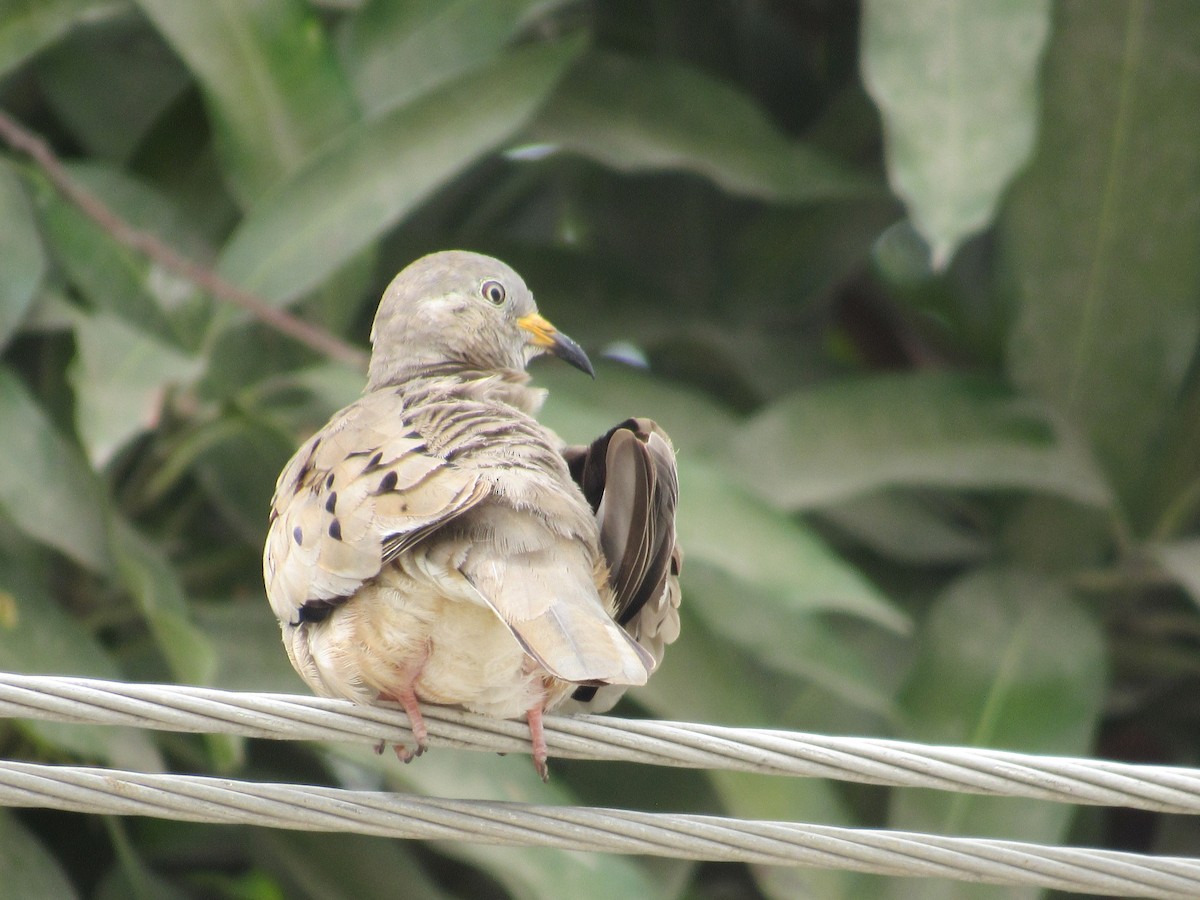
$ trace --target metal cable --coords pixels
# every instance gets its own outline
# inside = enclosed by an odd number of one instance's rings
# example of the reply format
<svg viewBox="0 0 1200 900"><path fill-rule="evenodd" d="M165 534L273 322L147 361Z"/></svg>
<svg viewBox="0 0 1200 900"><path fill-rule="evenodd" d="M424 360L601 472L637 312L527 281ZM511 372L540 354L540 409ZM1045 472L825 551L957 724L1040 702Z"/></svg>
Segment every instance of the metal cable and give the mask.
<svg viewBox="0 0 1200 900"><path fill-rule="evenodd" d="M847 780L867 783L1041 799L1076 804L1120 806L1174 813L1200 813L1200 770L1032 755L984 749L934 746L880 739L836 737L781 731L595 716L550 717L545 719L546 739L552 756ZM407 717L399 709L304 696L235 692L180 686L134 684L54 676L0 675L0 716L118 725L204 733L226 733L274 739L404 743L411 740ZM528 751L528 732L524 723L495 719L449 708L424 706L430 746L447 746L501 752Z"/></svg>
<svg viewBox="0 0 1200 900"><path fill-rule="evenodd" d="M743 821L703 816L446 799L284 784L251 783L208 777L138 773L90 768L0 761L0 804L103 814L138 815L199 822L253 825L300 830L350 832L411 839L454 839L485 843L781 865L800 865L896 876L940 877L1008 885L1024 885L1115 896L1193 898L1200 895L1200 860L1146 856L1111 851L1042 846L1033 844L767 821Z"/></svg>

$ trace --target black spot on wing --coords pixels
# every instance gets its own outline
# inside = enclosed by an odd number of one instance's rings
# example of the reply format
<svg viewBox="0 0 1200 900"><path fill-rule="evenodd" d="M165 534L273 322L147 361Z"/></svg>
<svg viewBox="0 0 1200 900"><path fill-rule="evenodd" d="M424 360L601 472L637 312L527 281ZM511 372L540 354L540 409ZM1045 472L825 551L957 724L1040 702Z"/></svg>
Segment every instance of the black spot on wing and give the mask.
<svg viewBox="0 0 1200 900"><path fill-rule="evenodd" d="M334 513L335 511L337 500L337 492L333 491L328 496L325 505L325 510L330 513Z"/></svg>
<svg viewBox="0 0 1200 900"><path fill-rule="evenodd" d="M331 538L340 541L342 540L342 531L340 521L335 518L331 522L328 528L328 533Z"/></svg>
<svg viewBox="0 0 1200 900"><path fill-rule="evenodd" d="M303 531L300 526L296 526L293 530L293 537L295 541L298 545L302 545L303 541Z"/></svg>
<svg viewBox="0 0 1200 900"><path fill-rule="evenodd" d="M297 621L293 625L298 626L305 623L317 623L325 621L335 609L345 603L350 597L343 596L329 599L309 600L302 604L298 612Z"/></svg>
<svg viewBox="0 0 1200 900"><path fill-rule="evenodd" d="M386 473L380 482L376 493L381 494L388 493L395 489L398 482L398 473L393 470Z"/></svg>

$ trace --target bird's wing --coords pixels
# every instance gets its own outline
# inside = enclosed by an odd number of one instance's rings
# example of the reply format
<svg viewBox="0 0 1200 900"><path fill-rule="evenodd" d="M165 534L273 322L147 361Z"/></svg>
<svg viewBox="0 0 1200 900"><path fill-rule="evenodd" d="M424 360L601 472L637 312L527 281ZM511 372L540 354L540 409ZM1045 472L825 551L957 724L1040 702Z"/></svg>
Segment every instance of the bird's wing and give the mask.
<svg viewBox="0 0 1200 900"><path fill-rule="evenodd" d="M655 663L612 619L602 603L597 583L603 585L604 573L580 542L561 535L542 524L542 511L516 510L491 504L470 514L471 531L466 538L467 553L459 569L486 604L499 616L529 655L557 679L584 684L617 683L627 685L644 684ZM472 538L471 533L494 535L492 540Z"/></svg>
<svg viewBox="0 0 1200 900"><path fill-rule="evenodd" d="M364 582L376 576L387 563L481 502L489 489L477 471L462 468L432 452L404 416L401 398L390 390L369 395L342 411L296 453L280 476L272 504L270 528L264 555L264 574L270 603L282 624L323 619L331 609L352 596Z"/></svg>
<svg viewBox="0 0 1200 900"><path fill-rule="evenodd" d="M616 602L615 618L657 663L661 661L666 647L678 637L681 593L678 578L683 557L674 532L678 485L674 452L667 434L649 418L628 419L586 447L567 447L563 452L572 474L595 512ZM593 688L580 688L573 699L587 704L597 694ZM620 693L610 690L601 705L612 707Z"/></svg>

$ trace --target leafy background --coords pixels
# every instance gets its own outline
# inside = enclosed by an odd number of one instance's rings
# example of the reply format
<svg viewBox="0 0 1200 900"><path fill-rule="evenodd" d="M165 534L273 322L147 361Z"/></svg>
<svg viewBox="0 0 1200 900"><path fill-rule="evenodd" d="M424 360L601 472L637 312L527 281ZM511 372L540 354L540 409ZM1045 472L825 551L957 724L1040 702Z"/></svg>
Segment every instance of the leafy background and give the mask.
<svg viewBox="0 0 1200 900"><path fill-rule="evenodd" d="M569 439L586 439L631 412L658 418L678 444L686 563L683 635L650 685L625 700L621 713L1196 765L1200 627L1200 6L1187 0L810 2L707 0L255 0L3 0L0 4L0 109L47 139L70 182L148 236L136 250L111 219L97 223L55 185L55 171L10 147L0 154L0 423L0 666L10 670L300 691L261 591L259 560L267 498L289 452L362 386L354 354L313 351L181 276L164 249L361 348L378 294L395 271L424 251L459 246L501 255L528 278L548 315L604 361L594 384L561 366L536 367L552 394L544 418ZM1027 895L1034 892L802 871L299 834L27 811L0 814L0 872L19 897L796 897ZM547 802L584 802L1196 853L1197 825L1176 818L923 792L556 760L544 787L525 758L435 751L407 768L354 746L305 746L9 721L0 728L5 756Z"/></svg>

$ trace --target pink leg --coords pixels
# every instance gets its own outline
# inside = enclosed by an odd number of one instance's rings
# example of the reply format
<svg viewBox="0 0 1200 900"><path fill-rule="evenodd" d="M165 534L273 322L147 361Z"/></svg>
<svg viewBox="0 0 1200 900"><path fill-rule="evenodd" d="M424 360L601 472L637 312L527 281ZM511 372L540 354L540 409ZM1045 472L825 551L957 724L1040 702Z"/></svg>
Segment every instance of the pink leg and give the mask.
<svg viewBox="0 0 1200 900"><path fill-rule="evenodd" d="M405 746L398 744L394 745L394 750L398 759L405 763L423 754L426 748L427 730L420 708L418 699L411 684L394 695L380 695L381 700L390 700L400 703L410 721L410 725L416 744L415 750L410 750Z"/></svg>
<svg viewBox="0 0 1200 900"><path fill-rule="evenodd" d="M543 782L548 782L549 775L547 762L548 752L543 729L543 710L539 705L528 710L526 715L531 737L533 763L538 774Z"/></svg>
<svg viewBox="0 0 1200 900"><path fill-rule="evenodd" d="M425 653L404 671L399 689L388 693L380 693L379 700L399 702L410 721L410 726L416 746L414 751L400 744L394 745L394 750L398 758L405 763L423 754L426 748L427 730L420 708L419 700L415 691L415 683L419 678L430 653L430 649L427 645ZM381 741L375 752L381 752L384 745Z"/></svg>

